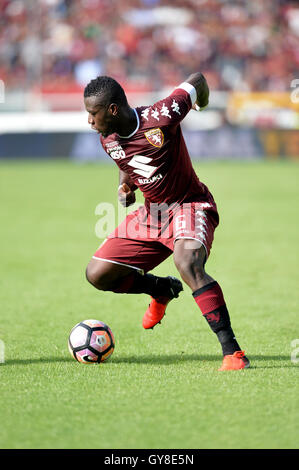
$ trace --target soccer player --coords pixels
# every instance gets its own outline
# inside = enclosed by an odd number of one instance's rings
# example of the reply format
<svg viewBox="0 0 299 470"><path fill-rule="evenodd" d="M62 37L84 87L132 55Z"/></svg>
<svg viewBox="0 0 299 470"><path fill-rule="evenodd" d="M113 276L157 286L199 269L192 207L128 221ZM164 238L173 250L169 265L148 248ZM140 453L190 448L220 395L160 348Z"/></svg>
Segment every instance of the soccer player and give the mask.
<svg viewBox="0 0 299 470"><path fill-rule="evenodd" d="M174 263L181 277L191 290L194 300L222 346L223 360L220 370L235 370L249 367L249 361L239 346L231 326L229 314L220 285L204 269L212 244L214 231L220 221L215 202L207 187L199 180L193 168L179 124L192 108L199 110L207 106L209 99L209 89L203 73L193 73L168 96L152 105L133 108L129 105L123 88L112 77L100 76L90 82L84 90L84 101L90 127L99 133L102 146L108 155L119 166L119 178L118 199L126 207L135 202L135 190L140 189L145 197L145 204L135 211L129 213L125 219L106 239L94 254L86 269L87 280L99 290L131 294L144 293L151 296L150 304L144 315L142 324L145 329L153 328L164 316L168 303L178 296L183 287L181 281L173 277L159 277L148 273L173 253Z"/></svg>

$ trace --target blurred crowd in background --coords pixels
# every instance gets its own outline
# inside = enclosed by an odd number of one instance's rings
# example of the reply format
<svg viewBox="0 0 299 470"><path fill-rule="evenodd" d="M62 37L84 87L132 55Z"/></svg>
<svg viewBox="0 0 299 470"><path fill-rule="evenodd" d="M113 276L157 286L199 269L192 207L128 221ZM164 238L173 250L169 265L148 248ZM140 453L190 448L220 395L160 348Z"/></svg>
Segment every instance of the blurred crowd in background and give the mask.
<svg viewBox="0 0 299 470"><path fill-rule="evenodd" d="M264 91L280 91L289 90L290 82L299 74L299 2L279 0L61 0L0 0L0 77L4 82L7 90L40 88L50 91L78 91L97 75L111 75L128 89L139 91L153 91L177 85L191 73L200 70L204 72L212 88L217 90Z"/></svg>

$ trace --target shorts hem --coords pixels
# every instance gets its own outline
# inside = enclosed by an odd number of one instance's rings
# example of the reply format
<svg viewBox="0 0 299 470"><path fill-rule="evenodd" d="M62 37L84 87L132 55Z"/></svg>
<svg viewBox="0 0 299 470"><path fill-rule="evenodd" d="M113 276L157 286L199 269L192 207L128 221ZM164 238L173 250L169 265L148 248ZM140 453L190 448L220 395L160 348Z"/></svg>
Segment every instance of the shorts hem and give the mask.
<svg viewBox="0 0 299 470"><path fill-rule="evenodd" d="M208 258L209 254L206 246L203 242L203 241L197 238L193 237L182 236L179 236L175 237L174 242L174 244L176 240L180 239L184 239L195 240L201 243L201 244L204 248L206 253L206 259Z"/></svg>
<svg viewBox="0 0 299 470"><path fill-rule="evenodd" d="M94 255L92 258L95 259L108 262L119 265L123 266L136 270L142 274L144 274L144 270L142 268L138 268L138 267L123 263L116 261L110 260L105 258L101 258Z"/></svg>

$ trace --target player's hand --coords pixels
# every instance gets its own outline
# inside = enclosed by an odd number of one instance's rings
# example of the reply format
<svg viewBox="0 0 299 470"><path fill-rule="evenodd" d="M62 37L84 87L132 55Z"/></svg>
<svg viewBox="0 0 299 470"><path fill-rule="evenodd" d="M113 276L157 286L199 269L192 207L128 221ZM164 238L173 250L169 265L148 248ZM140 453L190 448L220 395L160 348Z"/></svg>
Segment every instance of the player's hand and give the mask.
<svg viewBox="0 0 299 470"><path fill-rule="evenodd" d="M197 92L197 100L195 104L194 106L193 104L193 109L200 110L201 110L208 106L209 100L209 88L206 80L203 74L200 74L196 88ZM200 109L197 108L199 107Z"/></svg>
<svg viewBox="0 0 299 470"><path fill-rule="evenodd" d="M122 206L127 207L133 204L136 200L135 192L131 190L129 186L125 183L124 183L118 187L118 198Z"/></svg>

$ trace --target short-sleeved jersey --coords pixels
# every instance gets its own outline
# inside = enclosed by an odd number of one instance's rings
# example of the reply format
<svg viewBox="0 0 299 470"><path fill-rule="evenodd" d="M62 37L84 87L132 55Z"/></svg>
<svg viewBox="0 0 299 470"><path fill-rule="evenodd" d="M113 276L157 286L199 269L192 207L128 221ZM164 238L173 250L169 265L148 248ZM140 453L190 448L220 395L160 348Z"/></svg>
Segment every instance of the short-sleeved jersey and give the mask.
<svg viewBox="0 0 299 470"><path fill-rule="evenodd" d="M165 203L169 204L195 201L214 202L208 189L198 178L194 170L183 136L180 123L190 110L196 99L196 90L191 84L184 82L168 96L151 106L138 107L134 109L137 120L137 127L131 135L123 137L115 133L105 138L101 137L101 142L105 151L114 160L121 170L128 174L133 182L142 192L145 198L145 205L148 209L150 203Z"/></svg>

